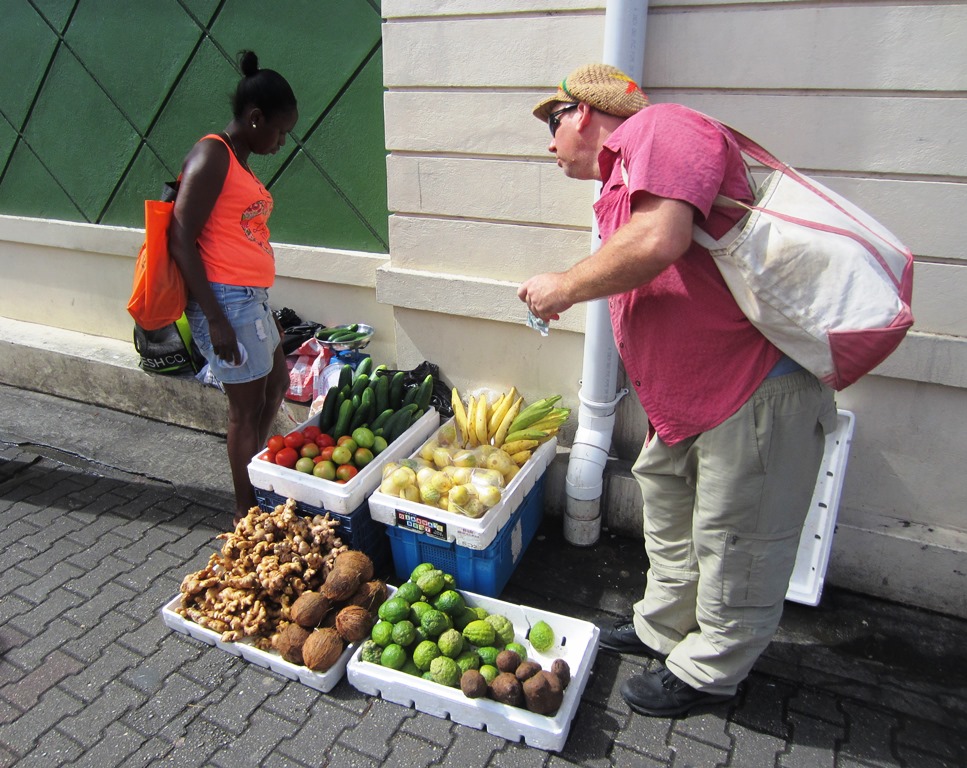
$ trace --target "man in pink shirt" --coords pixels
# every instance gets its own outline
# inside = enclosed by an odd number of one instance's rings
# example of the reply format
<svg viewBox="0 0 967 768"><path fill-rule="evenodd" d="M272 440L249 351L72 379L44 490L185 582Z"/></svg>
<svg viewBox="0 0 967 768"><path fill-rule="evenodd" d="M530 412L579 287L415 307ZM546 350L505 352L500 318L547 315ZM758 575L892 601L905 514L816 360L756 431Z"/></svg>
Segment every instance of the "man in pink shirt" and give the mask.
<svg viewBox="0 0 967 768"><path fill-rule="evenodd" d="M742 210L712 205L719 194L750 203L753 197L744 163L732 136L714 120L677 104L650 105L638 86L616 68L592 63L573 72L533 112L552 129L551 151L567 177L602 181L602 193L594 207L603 246L566 271L536 275L521 285L518 294L536 317L550 321L578 302L608 297L615 340L628 377L648 416L649 434L633 470L644 498L644 535L649 567L645 593L630 616L601 633L602 649L654 656L661 663L622 684L622 696L636 712L659 716L675 716L700 703L730 699L776 631L823 452L825 432L836 423L832 392L766 340L741 313L709 253L692 240L693 225L720 239L742 217Z"/></svg>

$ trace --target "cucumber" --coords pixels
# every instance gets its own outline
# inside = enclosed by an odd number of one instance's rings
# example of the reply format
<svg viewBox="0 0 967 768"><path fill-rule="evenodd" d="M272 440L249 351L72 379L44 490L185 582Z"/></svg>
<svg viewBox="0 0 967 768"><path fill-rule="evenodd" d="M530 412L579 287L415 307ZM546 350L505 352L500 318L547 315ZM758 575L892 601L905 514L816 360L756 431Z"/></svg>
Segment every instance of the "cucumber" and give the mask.
<svg viewBox="0 0 967 768"><path fill-rule="evenodd" d="M363 391L368 388L369 376L365 373L356 375L351 388L351 395L362 395Z"/></svg>
<svg viewBox="0 0 967 768"><path fill-rule="evenodd" d="M388 444L392 443L396 439L409 428L412 415L419 409L415 403L411 403L398 410L390 420L384 426L384 436Z"/></svg>
<svg viewBox="0 0 967 768"><path fill-rule="evenodd" d="M364 357L358 364L355 371L355 375L357 378L363 375L369 376L371 374L373 367L373 361L371 356L369 357Z"/></svg>
<svg viewBox="0 0 967 768"><path fill-rule="evenodd" d="M386 408L379 412L379 414L371 423L370 428L375 432L382 429L390 418L396 413L392 408Z"/></svg>
<svg viewBox="0 0 967 768"><path fill-rule="evenodd" d="M434 383L434 379L432 374L428 374L420 385L419 385L415 399L421 413L426 411L429 406L433 391Z"/></svg>
<svg viewBox="0 0 967 768"><path fill-rule="evenodd" d="M400 408L403 404L404 386L404 377L405 375L403 371L397 371L393 376L391 380L389 392L389 406L395 410Z"/></svg>
<svg viewBox="0 0 967 768"><path fill-rule="evenodd" d="M346 363L340 371L337 387L341 390L348 385L351 389L353 377L353 370L351 366Z"/></svg>
<svg viewBox="0 0 967 768"><path fill-rule="evenodd" d="M406 390L403 400L403 405L408 405L412 403L415 403L418 392L418 386L412 386Z"/></svg>
<svg viewBox="0 0 967 768"><path fill-rule="evenodd" d="M380 413L390 408L390 396L389 392L390 384L389 376L383 375L377 377L375 384L376 405L375 406L377 412Z"/></svg>
<svg viewBox="0 0 967 768"><path fill-rule="evenodd" d="M357 407L352 400L347 399L340 405L338 417L332 431L328 434L337 439L346 434L353 415Z"/></svg>
<svg viewBox="0 0 967 768"><path fill-rule="evenodd" d="M375 395L372 390L367 388L363 392L360 399L360 406L355 412L350 422L349 431L350 434L359 427L369 422L373 415L375 408Z"/></svg>
<svg viewBox="0 0 967 768"><path fill-rule="evenodd" d="M327 393L320 415L319 427L321 431L326 432L334 425L338 411L338 405L339 395L338 390L331 388Z"/></svg>

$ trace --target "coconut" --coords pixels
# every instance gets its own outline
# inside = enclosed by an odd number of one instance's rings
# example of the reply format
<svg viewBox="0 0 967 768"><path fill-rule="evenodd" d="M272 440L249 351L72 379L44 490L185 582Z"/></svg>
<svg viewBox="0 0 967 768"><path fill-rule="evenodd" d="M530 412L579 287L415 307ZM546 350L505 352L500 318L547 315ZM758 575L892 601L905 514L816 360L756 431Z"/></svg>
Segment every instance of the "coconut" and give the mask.
<svg viewBox="0 0 967 768"><path fill-rule="evenodd" d="M316 630L310 633L303 646L302 653L305 665L311 670L323 672L329 669L337 662L344 650L344 642L334 629L327 628Z"/></svg>
<svg viewBox="0 0 967 768"><path fill-rule="evenodd" d="M348 604L362 606L372 613L377 611L380 605L386 600L388 595L386 585L381 580L370 580L360 586L356 593L349 599Z"/></svg>
<svg viewBox="0 0 967 768"><path fill-rule="evenodd" d="M345 569L349 569L359 575L359 579L361 583L371 581L374 577L375 572L374 565L370 557L363 552L355 550L345 550L337 555L334 562L334 568L338 570Z"/></svg>
<svg viewBox="0 0 967 768"><path fill-rule="evenodd" d="M293 622L288 624L275 638L273 644L275 648L285 660L291 663L300 665L304 663L302 652L303 645L310 634L308 630Z"/></svg>
<svg viewBox="0 0 967 768"><path fill-rule="evenodd" d="M370 613L361 606L349 605L340 610L335 619L335 628L342 639L349 643L361 641L369 635L373 625L373 619Z"/></svg>
<svg viewBox="0 0 967 768"><path fill-rule="evenodd" d="M316 627L320 624L332 605L331 600L318 592L306 591L295 600L290 609L290 617L294 622L307 629Z"/></svg>
<svg viewBox="0 0 967 768"><path fill-rule="evenodd" d="M322 594L334 602L345 601L352 597L358 589L361 582L359 572L349 568L342 569L334 568L328 575L322 588Z"/></svg>

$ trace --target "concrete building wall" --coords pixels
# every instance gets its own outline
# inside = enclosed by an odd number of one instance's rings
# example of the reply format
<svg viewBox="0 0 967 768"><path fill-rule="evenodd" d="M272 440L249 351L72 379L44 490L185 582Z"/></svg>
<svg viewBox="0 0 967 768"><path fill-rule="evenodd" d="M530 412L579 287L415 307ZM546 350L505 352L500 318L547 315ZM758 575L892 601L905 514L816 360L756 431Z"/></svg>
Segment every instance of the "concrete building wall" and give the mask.
<svg viewBox="0 0 967 768"><path fill-rule="evenodd" d="M856 413L856 426L828 579L839 585L950 613L967 616L967 484L960 478L967 448L967 336L965 255L952 225L967 208L965 106L967 5L952 3L655 0L648 11L643 86L654 102L675 101L709 112L755 137L776 154L856 201L895 231L916 252L915 331L878 371L838 395L839 406ZM446 380L461 388L518 386L528 398L559 391L575 407L583 354L583 307L570 309L545 339L524 325L525 309L516 299L517 283L538 271L565 267L589 253L592 185L565 179L546 151L547 129L530 116L530 106L574 67L602 57L604 0L382 0L382 32L389 247L389 256L280 244L274 302L321 319L361 313L381 330L370 351L381 361L409 368L425 359L438 363ZM131 328L123 308L139 238L138 231L0 217L0 315L126 340ZM640 500L626 470L645 432L641 406L626 397L619 408L605 503L606 525L618 533L640 534ZM548 485L549 512L560 511L565 456L561 456Z"/></svg>

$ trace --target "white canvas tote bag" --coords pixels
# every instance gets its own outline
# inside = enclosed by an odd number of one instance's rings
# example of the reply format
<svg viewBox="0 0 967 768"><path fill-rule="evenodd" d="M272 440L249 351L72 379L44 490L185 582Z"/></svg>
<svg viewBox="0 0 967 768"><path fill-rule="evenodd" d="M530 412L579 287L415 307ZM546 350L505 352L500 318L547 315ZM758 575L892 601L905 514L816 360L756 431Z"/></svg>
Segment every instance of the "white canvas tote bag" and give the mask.
<svg viewBox="0 0 967 768"><path fill-rule="evenodd" d="M743 207L749 211L726 235L717 241L696 225L692 239L710 251L736 301L747 317L774 345L835 390L843 389L889 357L914 322L910 307L914 258L909 249L884 227L846 199L780 161L749 138L729 127L721 126L734 137L743 153L774 170L759 187L752 206L720 196L714 204Z"/></svg>

